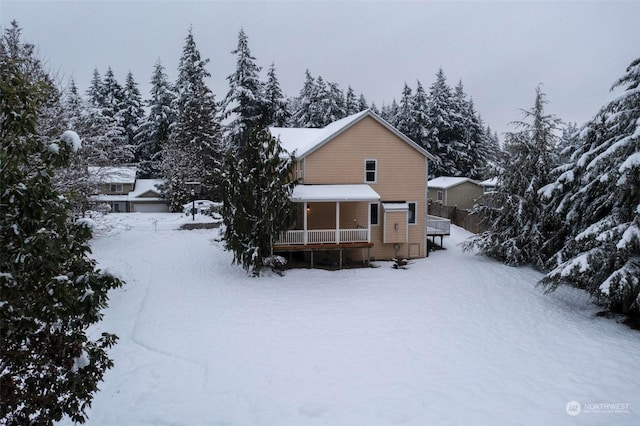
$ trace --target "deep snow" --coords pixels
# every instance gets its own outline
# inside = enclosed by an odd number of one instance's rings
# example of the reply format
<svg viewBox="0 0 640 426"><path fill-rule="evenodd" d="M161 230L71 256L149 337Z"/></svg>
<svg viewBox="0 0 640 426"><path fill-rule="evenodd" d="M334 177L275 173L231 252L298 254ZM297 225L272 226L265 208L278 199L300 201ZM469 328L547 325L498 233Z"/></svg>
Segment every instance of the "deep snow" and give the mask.
<svg viewBox="0 0 640 426"><path fill-rule="evenodd" d="M535 285L541 275L532 269L510 267L460 250L457 244L470 234L455 226L443 249L415 262L406 270L394 270L389 262L377 262L378 268L333 271L300 269L256 279L231 264L232 256L223 250L217 230L176 231L178 224L191 220L178 214L109 214L110 226L101 225L91 247L99 264L127 280L126 286L111 293L110 307L94 333L110 331L121 337L110 353L116 364L107 374L89 412L89 425L428 425L640 424L640 334L611 320L593 316L598 310L578 289L562 288L548 296ZM569 402L578 401L581 412L574 416L566 413ZM615 403L617 408L598 404Z"/></svg>

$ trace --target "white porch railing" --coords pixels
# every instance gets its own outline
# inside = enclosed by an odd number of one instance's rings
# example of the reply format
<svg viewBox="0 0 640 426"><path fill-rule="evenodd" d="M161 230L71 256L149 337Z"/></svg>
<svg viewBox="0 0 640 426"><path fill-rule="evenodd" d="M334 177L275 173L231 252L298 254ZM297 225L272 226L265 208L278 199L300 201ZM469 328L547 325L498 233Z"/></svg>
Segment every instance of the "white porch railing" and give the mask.
<svg viewBox="0 0 640 426"><path fill-rule="evenodd" d="M427 235L450 235L450 226L451 222L450 219L443 218L436 216L428 215L426 220L427 230Z"/></svg>
<svg viewBox="0 0 640 426"><path fill-rule="evenodd" d="M305 231L306 233L306 244L334 244L341 243L368 242L369 238L368 229L364 228L357 228L355 229L340 229L310 230L306 231L302 230L291 230L281 233L274 245L305 245Z"/></svg>

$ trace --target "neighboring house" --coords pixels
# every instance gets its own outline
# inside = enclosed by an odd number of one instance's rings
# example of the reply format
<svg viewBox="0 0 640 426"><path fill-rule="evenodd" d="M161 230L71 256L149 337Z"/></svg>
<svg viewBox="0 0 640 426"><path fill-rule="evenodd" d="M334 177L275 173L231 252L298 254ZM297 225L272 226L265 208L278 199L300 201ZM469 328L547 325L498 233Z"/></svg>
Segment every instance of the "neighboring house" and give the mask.
<svg viewBox="0 0 640 426"><path fill-rule="evenodd" d="M476 202L484 194L484 188L481 183L466 177L438 177L428 181L428 198L431 203L439 203L444 205L466 210L471 209Z"/></svg>
<svg viewBox="0 0 640 426"><path fill-rule="evenodd" d="M156 179L136 179L136 167L89 167L89 176L96 185L96 192L90 199L96 204L108 204L110 212L169 212L168 205L160 196L159 186L163 181Z"/></svg>
<svg viewBox="0 0 640 426"><path fill-rule="evenodd" d="M281 235L274 245L274 251L285 252L308 251L313 262L313 252L332 250L339 253L341 264L344 256L348 259L355 260L423 257L427 255L426 248L427 226L426 184L428 172L428 160L433 159L430 154L369 109L335 122L321 129L301 128L269 128L272 135L279 138L283 147L296 157L295 177L299 180L290 197L296 207L291 229Z"/></svg>

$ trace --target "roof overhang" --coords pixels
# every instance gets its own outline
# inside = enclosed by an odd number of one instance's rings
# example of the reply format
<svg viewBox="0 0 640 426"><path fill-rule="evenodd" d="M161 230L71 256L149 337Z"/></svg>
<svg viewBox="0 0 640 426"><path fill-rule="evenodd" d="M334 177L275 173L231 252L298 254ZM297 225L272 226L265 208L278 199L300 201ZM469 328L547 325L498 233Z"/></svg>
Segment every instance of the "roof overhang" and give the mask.
<svg viewBox="0 0 640 426"><path fill-rule="evenodd" d="M367 184L344 184L340 185L296 185L289 199L293 202L330 202L353 201L372 202L380 200L380 195Z"/></svg>

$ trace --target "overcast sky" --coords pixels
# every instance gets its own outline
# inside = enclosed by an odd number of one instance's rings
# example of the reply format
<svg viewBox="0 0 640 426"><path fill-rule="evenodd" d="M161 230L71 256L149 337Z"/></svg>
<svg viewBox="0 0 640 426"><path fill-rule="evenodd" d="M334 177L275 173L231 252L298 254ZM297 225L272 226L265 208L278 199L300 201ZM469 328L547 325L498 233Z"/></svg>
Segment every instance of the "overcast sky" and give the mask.
<svg viewBox="0 0 640 426"><path fill-rule="evenodd" d="M202 56L211 60L208 69L213 76L208 83L220 101L228 90L226 78L234 70L235 58L229 52L236 47L239 28L244 27L253 56L265 70L274 61L281 86L288 96L298 95L307 68L315 76L338 82L345 91L349 85L379 107L400 97L405 81L414 89L418 79L427 90L441 67L453 88L460 79L486 123L499 132L513 130L509 122L520 119L519 108L529 109L533 104L536 86L541 82L550 102L546 110L566 121L585 122L615 94L609 91L613 82L623 74L629 63L640 55L640 1L614 2L457 2L341 1L337 2L281 1L244 2L204 1L54 1L0 0L0 24L4 29L15 18L23 29L23 40L35 43L51 69L66 77L73 77L82 93L87 89L94 67L103 75L109 65L123 84L127 71L132 71L144 97L148 95L150 79L154 63L160 58L171 80L175 80L177 63L190 25Z"/></svg>

